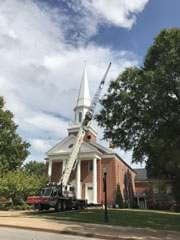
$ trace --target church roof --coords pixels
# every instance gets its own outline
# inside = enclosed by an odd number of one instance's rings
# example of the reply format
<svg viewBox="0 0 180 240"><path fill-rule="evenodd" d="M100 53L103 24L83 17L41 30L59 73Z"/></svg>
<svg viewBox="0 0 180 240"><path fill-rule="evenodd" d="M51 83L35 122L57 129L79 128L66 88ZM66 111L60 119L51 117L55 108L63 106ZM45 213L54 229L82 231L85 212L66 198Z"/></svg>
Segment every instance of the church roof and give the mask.
<svg viewBox="0 0 180 240"><path fill-rule="evenodd" d="M67 137L62 141L58 143L52 148L47 152L47 155L55 155L68 154L72 151L73 145L75 141L76 137L73 135L71 135ZM80 149L80 153L87 153L94 152L101 153L97 148L88 142L83 142Z"/></svg>
<svg viewBox="0 0 180 240"><path fill-rule="evenodd" d="M134 169L136 173L135 181L147 181L148 180L147 176L147 172L145 168L140 168L138 169Z"/></svg>
<svg viewBox="0 0 180 240"><path fill-rule="evenodd" d="M84 106L89 107L91 102L90 97L89 90L88 81L87 77L86 66L84 68L83 75L81 81L79 93L77 101L76 107Z"/></svg>
<svg viewBox="0 0 180 240"><path fill-rule="evenodd" d="M106 154L112 153L113 152L109 149L101 145L96 142L90 142L88 143L98 149L101 153Z"/></svg>
<svg viewBox="0 0 180 240"><path fill-rule="evenodd" d="M115 157L115 156L121 161L130 169L134 172L137 172L129 166L119 155L113 152L109 149L96 142L86 142L84 141L81 146L80 150L80 154L86 153L91 154L91 153L95 153L103 157L103 155L106 156L110 156ZM47 154L49 157L55 155L55 156L69 154L72 150L72 148L76 138L74 135L70 135L57 144L47 152Z"/></svg>

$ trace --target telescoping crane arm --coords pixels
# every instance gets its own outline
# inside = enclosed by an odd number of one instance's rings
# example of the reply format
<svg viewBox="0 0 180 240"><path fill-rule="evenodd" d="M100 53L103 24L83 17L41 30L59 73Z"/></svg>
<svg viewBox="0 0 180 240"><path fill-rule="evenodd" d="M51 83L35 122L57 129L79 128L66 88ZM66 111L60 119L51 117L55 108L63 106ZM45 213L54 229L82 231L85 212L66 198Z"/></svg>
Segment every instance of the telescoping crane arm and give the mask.
<svg viewBox="0 0 180 240"><path fill-rule="evenodd" d="M77 156L78 154L86 132L87 127L89 126L94 114L95 108L99 100L100 94L103 87L105 83L105 81L111 65L111 63L109 63L108 67L103 77L95 94L93 98L89 109L86 113L83 121L78 132L72 151L68 160L66 166L62 175L60 179L59 184L62 184L62 186L67 186L68 181L72 170L76 166L77 162Z"/></svg>

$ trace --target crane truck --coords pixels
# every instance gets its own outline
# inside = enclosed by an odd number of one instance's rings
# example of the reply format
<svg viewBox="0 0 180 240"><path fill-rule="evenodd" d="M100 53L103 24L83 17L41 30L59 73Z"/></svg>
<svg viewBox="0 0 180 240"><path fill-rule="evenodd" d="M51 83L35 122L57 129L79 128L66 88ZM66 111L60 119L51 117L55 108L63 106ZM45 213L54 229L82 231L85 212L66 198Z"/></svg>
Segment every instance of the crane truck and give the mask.
<svg viewBox="0 0 180 240"><path fill-rule="evenodd" d="M86 199L77 199L74 194L73 189L68 183L70 176L72 171L75 171L78 163L77 157L85 135L87 131L91 121L94 115L95 108L98 102L100 95L102 89L105 83L105 81L111 65L111 63L109 63L108 67L95 93L88 111L87 111L79 129L78 133L76 137L75 142L64 170L62 174L58 183L56 184L49 183L46 187L42 188L37 196L29 196L27 199L27 203L34 206L34 209L43 210L49 210L49 208L53 208L57 211L61 211L75 209L82 209L86 207L87 203Z"/></svg>

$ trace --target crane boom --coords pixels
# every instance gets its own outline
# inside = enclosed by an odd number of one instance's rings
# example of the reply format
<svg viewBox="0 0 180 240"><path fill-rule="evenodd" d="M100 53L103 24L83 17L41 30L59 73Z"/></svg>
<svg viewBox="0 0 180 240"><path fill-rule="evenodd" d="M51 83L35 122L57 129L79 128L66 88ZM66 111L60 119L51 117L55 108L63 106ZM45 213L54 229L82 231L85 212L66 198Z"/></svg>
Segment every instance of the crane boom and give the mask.
<svg viewBox="0 0 180 240"><path fill-rule="evenodd" d="M95 94L93 98L89 109L86 113L83 121L80 127L71 153L64 170L59 182L59 184L62 184L62 186L66 186L68 182L69 178L73 168L75 168L77 164L77 156L78 154L86 132L86 130L90 123L93 117L95 108L98 102L100 95L102 89L105 83L105 81L111 65L111 63L109 63L108 67L103 77Z"/></svg>

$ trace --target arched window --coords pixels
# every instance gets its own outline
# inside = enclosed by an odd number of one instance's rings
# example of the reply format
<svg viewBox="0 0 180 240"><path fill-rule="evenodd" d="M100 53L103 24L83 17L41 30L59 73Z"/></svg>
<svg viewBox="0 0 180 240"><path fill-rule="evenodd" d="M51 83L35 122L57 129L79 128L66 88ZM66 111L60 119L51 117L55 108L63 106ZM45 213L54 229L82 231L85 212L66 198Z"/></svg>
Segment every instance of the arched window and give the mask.
<svg viewBox="0 0 180 240"><path fill-rule="evenodd" d="M79 112L79 122L83 121L82 120L82 112Z"/></svg>

